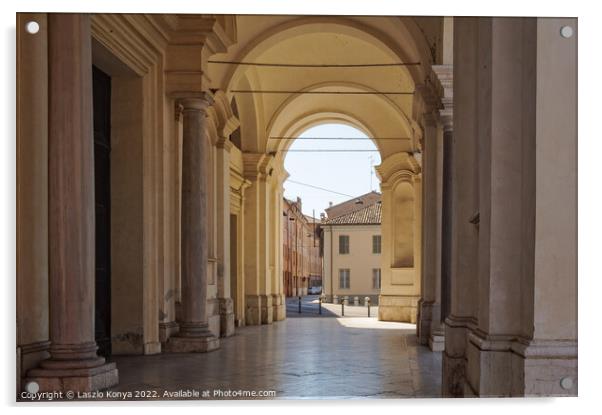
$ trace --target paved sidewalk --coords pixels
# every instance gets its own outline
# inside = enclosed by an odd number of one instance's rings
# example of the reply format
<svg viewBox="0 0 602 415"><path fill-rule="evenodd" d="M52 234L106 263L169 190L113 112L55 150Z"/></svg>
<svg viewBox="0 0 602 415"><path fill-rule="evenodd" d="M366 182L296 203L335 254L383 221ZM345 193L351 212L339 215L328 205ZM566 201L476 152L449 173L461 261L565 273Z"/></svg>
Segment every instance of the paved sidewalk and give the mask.
<svg viewBox="0 0 602 415"><path fill-rule="evenodd" d="M114 356L119 369L120 383L114 391L150 390L162 394L166 391L176 392L181 389L208 390L210 394L240 390L255 391L272 390L276 392L276 399L299 398L385 398L434 397L440 396L441 366L441 353L430 352L428 348L417 345L414 324L379 322L374 319L351 317L317 318L303 317L289 319L269 325L239 328L233 337L221 339L221 349L207 354L163 354L148 356Z"/></svg>

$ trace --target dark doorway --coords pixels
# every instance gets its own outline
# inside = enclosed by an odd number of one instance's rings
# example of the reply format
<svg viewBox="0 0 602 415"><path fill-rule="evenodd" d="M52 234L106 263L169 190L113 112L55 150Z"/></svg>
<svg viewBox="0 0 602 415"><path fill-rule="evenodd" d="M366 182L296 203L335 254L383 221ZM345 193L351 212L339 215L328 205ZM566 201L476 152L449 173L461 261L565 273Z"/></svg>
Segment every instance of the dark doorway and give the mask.
<svg viewBox="0 0 602 415"><path fill-rule="evenodd" d="M96 263L95 278L95 337L99 348L97 354L107 357L111 354L111 281L110 206L110 148L111 78L96 67L93 67L93 112L94 144L95 186L95 219L96 223L95 254Z"/></svg>

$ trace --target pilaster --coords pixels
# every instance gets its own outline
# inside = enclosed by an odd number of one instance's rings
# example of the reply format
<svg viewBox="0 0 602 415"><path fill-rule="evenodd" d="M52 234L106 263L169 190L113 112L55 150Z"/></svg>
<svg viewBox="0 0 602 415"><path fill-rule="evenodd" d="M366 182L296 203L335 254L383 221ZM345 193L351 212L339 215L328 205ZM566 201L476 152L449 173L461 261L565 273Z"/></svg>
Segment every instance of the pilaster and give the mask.
<svg viewBox="0 0 602 415"><path fill-rule="evenodd" d="M420 267L418 263L420 256L420 238L416 236L416 232L420 227L420 216L417 211L420 207L420 203L416 199L416 192L420 185L419 173L420 169L418 162L410 153L400 152L387 157L376 169L381 181L382 201L382 221L381 226L383 248L381 258L381 293L379 297L379 320L392 321L403 321L415 323L420 290Z"/></svg>
<svg viewBox="0 0 602 415"><path fill-rule="evenodd" d="M244 177L250 182L250 186L245 192L245 281L246 319L247 325L270 324L274 321L270 268L269 246L271 213L270 192L270 182L273 171L273 156L262 153L243 153Z"/></svg>
<svg viewBox="0 0 602 415"><path fill-rule="evenodd" d="M235 320L233 303L231 298L230 265L230 153L233 144L225 137L220 137L216 144L216 173L217 179L216 188L217 234L217 245L216 254L218 259L217 274L217 296L219 304L220 326L220 335L223 337L231 336L234 332L235 326Z"/></svg>

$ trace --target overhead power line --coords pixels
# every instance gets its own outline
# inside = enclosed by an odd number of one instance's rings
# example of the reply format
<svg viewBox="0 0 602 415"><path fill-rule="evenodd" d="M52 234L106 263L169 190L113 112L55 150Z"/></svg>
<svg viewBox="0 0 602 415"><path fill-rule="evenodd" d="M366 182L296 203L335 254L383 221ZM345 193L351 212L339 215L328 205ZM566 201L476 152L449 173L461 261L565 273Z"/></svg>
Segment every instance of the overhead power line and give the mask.
<svg viewBox="0 0 602 415"><path fill-rule="evenodd" d="M288 182L312 188L319 190L325 191L331 193L340 195L345 196L350 198L354 198L355 196L350 195L339 192L321 187L305 183L299 182L289 179L288 178Z"/></svg>
<svg viewBox="0 0 602 415"><path fill-rule="evenodd" d="M325 95L329 94L334 95L414 95L414 92L398 91L331 91L299 90L295 91L285 90L230 90L230 92L235 93L245 93L252 94L250 93L263 94L288 94L321 95Z"/></svg>
<svg viewBox="0 0 602 415"><path fill-rule="evenodd" d="M329 152L333 153L358 152L379 152L379 150L363 149L350 149L346 150L326 149L295 149L291 150L278 150L281 152Z"/></svg>
<svg viewBox="0 0 602 415"><path fill-rule="evenodd" d="M281 136L274 136L267 138L273 140L284 140L282 141L291 140L301 140L299 141L308 140L340 140L344 141L349 140L409 140L409 137L303 137Z"/></svg>
<svg viewBox="0 0 602 415"><path fill-rule="evenodd" d="M348 64L306 64L284 63L253 62L239 61L209 60L208 62L213 64L236 65L247 66L270 67L302 68L359 68L382 67L416 66L421 64L419 62L411 62L405 63L401 62L381 63L370 63Z"/></svg>

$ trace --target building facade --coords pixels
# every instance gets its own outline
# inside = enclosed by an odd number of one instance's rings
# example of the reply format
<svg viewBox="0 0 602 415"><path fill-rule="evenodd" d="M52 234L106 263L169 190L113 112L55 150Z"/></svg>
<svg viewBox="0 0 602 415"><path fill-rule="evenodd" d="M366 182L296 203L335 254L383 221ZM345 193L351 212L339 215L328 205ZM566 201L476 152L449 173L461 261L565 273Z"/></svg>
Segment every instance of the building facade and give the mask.
<svg viewBox="0 0 602 415"><path fill-rule="evenodd" d="M336 303L347 297L351 303L357 297L363 305L365 297L369 297L372 304L378 304L381 284L381 225L382 205L379 194L374 192L360 197L329 208L329 217L321 222L322 231L324 290L327 300Z"/></svg>
<svg viewBox="0 0 602 415"><path fill-rule="evenodd" d="M308 295L309 287L321 286L322 277L322 259L320 255L319 234L319 223L313 218L302 213L302 200L298 198L294 201L283 198L283 217L282 221L283 235L283 270L284 292L286 296L303 296Z"/></svg>

